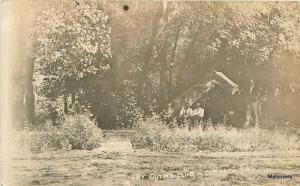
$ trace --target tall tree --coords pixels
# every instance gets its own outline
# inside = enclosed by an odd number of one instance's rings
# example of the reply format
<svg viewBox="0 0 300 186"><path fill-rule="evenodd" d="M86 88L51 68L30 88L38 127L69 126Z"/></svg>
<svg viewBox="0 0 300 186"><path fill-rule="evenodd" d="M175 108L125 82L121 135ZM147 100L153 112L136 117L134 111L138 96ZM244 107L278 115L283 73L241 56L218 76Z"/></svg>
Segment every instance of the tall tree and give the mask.
<svg viewBox="0 0 300 186"><path fill-rule="evenodd" d="M158 3L157 9L154 17L151 24L152 26L150 38L148 40L146 44L146 47L144 57L144 62L142 67L142 71L139 76L138 89L137 95L138 100L138 104L145 108L145 104L144 106L145 100L145 91L148 87L148 80L149 66L151 61L151 57L153 54L153 48L156 36L159 30L159 22L160 20L163 16L163 6L162 2L160 3Z"/></svg>
<svg viewBox="0 0 300 186"><path fill-rule="evenodd" d="M67 99L71 93L74 104L75 94L80 97L81 104L91 104L96 109L99 105L99 101L94 102L89 99L90 96L105 96L105 92L99 92L99 86L105 89L108 83L105 82L110 79L106 76L111 70L110 28L108 24L109 17L104 11L101 4L93 1L84 3L78 5L64 0L62 4L55 4L50 8L43 11L36 21L36 26L34 27L35 39L33 56L34 66L34 75L36 87L36 93L42 97L44 96L52 99L56 99L62 96L64 97L65 113L68 109Z"/></svg>

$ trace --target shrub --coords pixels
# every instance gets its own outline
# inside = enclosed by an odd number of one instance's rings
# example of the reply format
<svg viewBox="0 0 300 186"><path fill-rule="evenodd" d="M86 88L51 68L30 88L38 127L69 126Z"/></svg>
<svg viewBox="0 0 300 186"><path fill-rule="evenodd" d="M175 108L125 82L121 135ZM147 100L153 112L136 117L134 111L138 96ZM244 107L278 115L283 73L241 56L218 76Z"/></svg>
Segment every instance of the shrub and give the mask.
<svg viewBox="0 0 300 186"><path fill-rule="evenodd" d="M91 120L88 116L84 115L74 114L76 115L67 115L64 119L64 121L62 126L62 130L68 139L71 145L72 145L72 149L88 149L88 150L96 148L99 146L101 139L101 131L96 125L95 121Z"/></svg>
<svg viewBox="0 0 300 186"><path fill-rule="evenodd" d="M35 118L35 124L30 126L30 123L28 127L30 128L28 129L39 129L45 122L49 121L53 121L58 117L59 105L56 100L51 100L48 98L39 96L37 97L36 98L36 106L35 111L36 109Z"/></svg>
<svg viewBox="0 0 300 186"><path fill-rule="evenodd" d="M99 147L102 139L101 130L96 126L95 121L91 120L88 116L84 115L74 114L76 115L68 115L60 119L61 124L58 126L49 126L43 130L28 131L26 135L29 139L31 150L37 152L49 151L58 150L64 150L79 149L90 150Z"/></svg>
<svg viewBox="0 0 300 186"><path fill-rule="evenodd" d="M71 150L72 147L67 137L64 133L60 131L55 127L54 127L47 132L30 132L29 134L30 150L31 150L35 152L56 151L57 150Z"/></svg>
<svg viewBox="0 0 300 186"><path fill-rule="evenodd" d="M241 129L229 128L222 125L210 126L204 132L201 127L190 131L186 128L177 128L171 129L167 127L158 119L148 119L145 121L139 121L136 125L136 131L133 137L132 142L134 148L147 148L158 151L185 152L195 152L200 150L221 151L246 151L272 149L300 149L299 140L298 136L277 130L257 129L254 128L250 129Z"/></svg>
<svg viewBox="0 0 300 186"><path fill-rule="evenodd" d="M135 97L136 86L133 81L125 80L123 82L117 85L115 98L115 102L116 108L114 109L114 113L116 124L118 128L131 128L134 123L141 119L143 114L142 110L138 107L137 100L136 95Z"/></svg>

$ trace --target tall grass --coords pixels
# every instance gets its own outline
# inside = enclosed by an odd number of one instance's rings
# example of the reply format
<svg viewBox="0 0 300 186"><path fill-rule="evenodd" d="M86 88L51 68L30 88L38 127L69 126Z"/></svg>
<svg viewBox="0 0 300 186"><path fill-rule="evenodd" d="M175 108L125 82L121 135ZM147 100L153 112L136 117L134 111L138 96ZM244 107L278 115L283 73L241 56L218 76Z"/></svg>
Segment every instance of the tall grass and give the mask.
<svg viewBox="0 0 300 186"><path fill-rule="evenodd" d="M51 122L48 121L44 123L44 127L39 127L32 130L27 130L23 133L27 143L30 143L24 145L29 145L30 150L37 152L51 151L60 150L64 150L79 149L90 150L99 147L102 140L102 131L96 126L96 122L92 120L86 115L75 114L73 115L68 115L60 119L58 126L52 126Z"/></svg>
<svg viewBox="0 0 300 186"><path fill-rule="evenodd" d="M199 127L191 131L186 128L177 128L171 129L165 126L160 120L151 118L149 120L136 122L136 132L132 139L133 148L146 148L158 151L185 152L195 152L200 150L221 151L246 151L272 149L300 149L299 138L296 134L289 134L281 130L273 130L253 128L245 129L228 128L221 125L215 126L210 126L204 131Z"/></svg>

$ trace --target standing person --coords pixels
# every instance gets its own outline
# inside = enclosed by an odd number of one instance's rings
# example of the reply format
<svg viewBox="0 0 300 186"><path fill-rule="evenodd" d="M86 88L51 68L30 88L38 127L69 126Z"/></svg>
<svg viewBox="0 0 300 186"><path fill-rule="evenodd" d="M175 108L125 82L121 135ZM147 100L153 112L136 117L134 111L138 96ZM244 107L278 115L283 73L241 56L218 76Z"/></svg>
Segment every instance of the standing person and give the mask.
<svg viewBox="0 0 300 186"><path fill-rule="evenodd" d="M255 127L259 127L259 106L258 93L258 89L253 79L251 79L248 87L246 90L246 119L244 125L246 127L248 127L250 123L251 122L255 122ZM252 117L254 116L255 118Z"/></svg>
<svg viewBox="0 0 300 186"><path fill-rule="evenodd" d="M193 110L190 107L189 103L185 103L185 104L184 108L183 106L180 112L180 114L181 122L185 125L186 123L189 127L189 131L191 127L192 118L191 120L193 114Z"/></svg>
<svg viewBox="0 0 300 186"><path fill-rule="evenodd" d="M181 111L180 109L179 116L178 127L182 127L184 124L185 116L187 111L186 104L183 106L182 105Z"/></svg>
<svg viewBox="0 0 300 186"><path fill-rule="evenodd" d="M170 103L167 105L167 109L165 110L164 117L165 120L167 125L170 127L173 127L174 125L174 109L172 103Z"/></svg>
<svg viewBox="0 0 300 186"><path fill-rule="evenodd" d="M197 102L196 107L193 112L194 119L194 123L196 123L196 125L200 125L198 124L202 125L203 124L204 110L201 106L199 102L198 104ZM204 125L203 128L204 130Z"/></svg>

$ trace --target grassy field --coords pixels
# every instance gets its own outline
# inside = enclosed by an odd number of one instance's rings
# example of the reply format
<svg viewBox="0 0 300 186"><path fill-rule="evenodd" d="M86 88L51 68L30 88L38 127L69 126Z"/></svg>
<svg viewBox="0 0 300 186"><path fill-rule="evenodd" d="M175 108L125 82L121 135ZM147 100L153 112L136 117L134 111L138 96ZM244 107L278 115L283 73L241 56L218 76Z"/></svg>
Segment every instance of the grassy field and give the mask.
<svg viewBox="0 0 300 186"><path fill-rule="evenodd" d="M169 128L158 120L152 118L145 121L138 122L136 126L136 131L132 138L132 143L135 148L145 148L157 151L178 152L196 152L205 150L214 151L257 151L270 149L271 150L300 150L300 137L294 131L289 131L285 128L279 129L253 128L253 127L242 129L227 127L223 125L210 125L203 130L200 126L190 131L189 131L187 127L183 128Z"/></svg>
<svg viewBox="0 0 300 186"><path fill-rule="evenodd" d="M12 161L8 163L12 173L11 177L14 181L6 185L30 186L28 185L45 185L49 186L64 185L82 186L89 185L101 186L122 185L196 185L296 185L300 183L300 150L280 151L229 152L212 152L180 153L152 152L148 150L139 150L129 153L77 150L73 150L68 152L57 152L33 154L15 154ZM292 175L292 179L272 179L268 178L268 174ZM164 178L158 177L165 174Z"/></svg>
<svg viewBox="0 0 300 186"><path fill-rule="evenodd" d="M106 133L106 142L103 142L101 149L88 150L53 151L38 153L31 152L21 148L12 155L11 161L7 162L11 182L7 182L6 185L13 186L45 185L48 186L84 186L89 185L93 186L130 185L157 185L161 186L170 185L243 185L300 185L300 149L294 148L290 148L298 144L291 145L287 148L267 148L263 149L245 148L246 150L235 150L223 148L211 150L184 151L168 152L167 149L155 149L148 148L134 149L130 148L130 141L123 136L124 132L120 135L115 132ZM228 137L234 133L238 136L232 136L233 139L240 139L240 134L236 131L221 135L221 131L211 131L205 134L197 134L200 135L206 135L210 140L213 135ZM182 130L175 132L174 136L177 140L179 134L184 136L186 134L196 135L197 131L191 132ZM276 179L268 178L268 174L285 176L292 176L292 178L280 179ZM279 146L288 144L292 141L287 140L278 144ZM251 139L261 136L248 134L249 137L244 138ZM247 140L236 142L237 146L247 142ZM110 148L117 144L123 148ZM280 138L276 141L284 140L286 138ZM254 144L260 142L257 138ZM270 147L275 147L272 143ZM274 139L278 133L275 133Z"/></svg>

